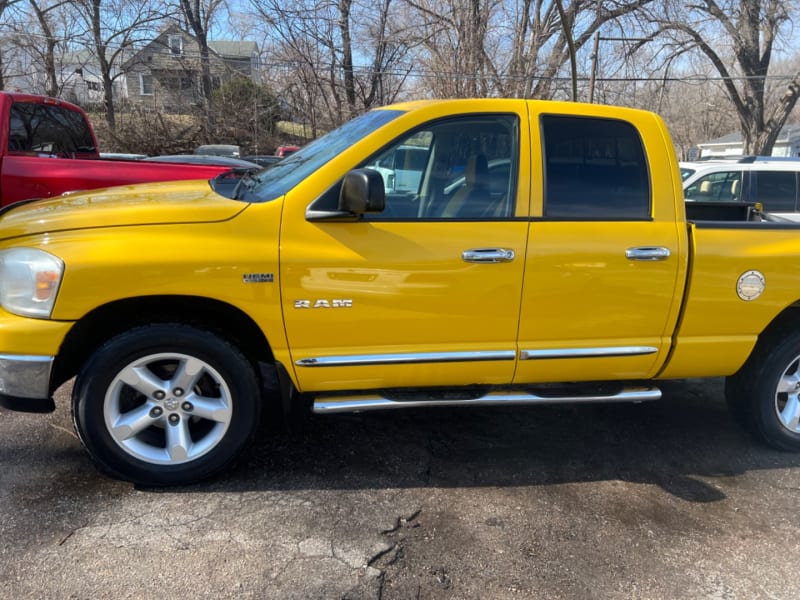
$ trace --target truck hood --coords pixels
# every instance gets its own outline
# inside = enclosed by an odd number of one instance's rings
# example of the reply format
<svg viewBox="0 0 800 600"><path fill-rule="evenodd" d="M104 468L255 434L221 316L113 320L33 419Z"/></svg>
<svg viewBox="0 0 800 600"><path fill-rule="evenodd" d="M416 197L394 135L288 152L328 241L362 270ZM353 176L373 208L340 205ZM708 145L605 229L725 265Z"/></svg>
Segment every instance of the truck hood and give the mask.
<svg viewBox="0 0 800 600"><path fill-rule="evenodd" d="M105 188L83 192L73 192L51 199L34 201L10 207L0 218L0 239L43 233L90 228L158 224L215 222L230 219L243 210L248 205L216 194L205 180L152 183Z"/></svg>

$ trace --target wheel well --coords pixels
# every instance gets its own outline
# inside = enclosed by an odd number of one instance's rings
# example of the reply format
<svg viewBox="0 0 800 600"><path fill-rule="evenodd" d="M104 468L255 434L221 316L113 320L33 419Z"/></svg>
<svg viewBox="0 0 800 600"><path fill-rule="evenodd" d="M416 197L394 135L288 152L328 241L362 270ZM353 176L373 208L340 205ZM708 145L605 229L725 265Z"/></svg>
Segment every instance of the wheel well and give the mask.
<svg viewBox="0 0 800 600"><path fill-rule="evenodd" d="M54 366L52 385L54 389L76 375L81 366L94 351L107 340L134 327L155 323L171 322L192 325L214 333L237 347L252 363L258 373L258 363L275 363L268 341L258 326L249 316L239 309L226 303L206 298L186 296L153 296L120 300L97 308L86 315L74 325L63 342Z"/></svg>
<svg viewBox="0 0 800 600"><path fill-rule="evenodd" d="M778 314L759 335L759 342L784 335L787 331L800 328L800 300L794 304L791 305Z"/></svg>

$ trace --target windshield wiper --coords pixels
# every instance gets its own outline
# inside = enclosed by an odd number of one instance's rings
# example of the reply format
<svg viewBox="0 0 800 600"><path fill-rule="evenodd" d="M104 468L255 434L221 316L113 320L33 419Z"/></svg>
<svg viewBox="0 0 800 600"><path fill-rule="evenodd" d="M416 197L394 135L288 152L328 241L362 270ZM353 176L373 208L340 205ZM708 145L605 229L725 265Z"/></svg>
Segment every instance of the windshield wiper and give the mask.
<svg viewBox="0 0 800 600"><path fill-rule="evenodd" d="M241 199L240 194L243 190L252 191L261 181L260 177L254 175L252 169L246 169L242 170L234 169L235 173L240 174L240 179L236 184L232 193L232 199L237 200Z"/></svg>

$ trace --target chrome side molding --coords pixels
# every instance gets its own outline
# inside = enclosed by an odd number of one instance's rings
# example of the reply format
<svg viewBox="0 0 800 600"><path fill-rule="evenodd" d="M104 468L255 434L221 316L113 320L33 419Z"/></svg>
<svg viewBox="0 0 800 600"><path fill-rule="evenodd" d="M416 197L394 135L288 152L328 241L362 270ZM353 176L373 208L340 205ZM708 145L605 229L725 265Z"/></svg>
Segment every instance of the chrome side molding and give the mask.
<svg viewBox="0 0 800 600"><path fill-rule="evenodd" d="M647 346L633 346L629 347L605 347L583 348L544 349L540 350L520 350L520 360L555 359L594 358L629 356L636 356L652 354L658 352L658 348Z"/></svg>
<svg viewBox="0 0 800 600"><path fill-rule="evenodd" d="M345 366L385 365L400 364L496 361L512 361L516 359L516 353L512 350L504 351L481 351L412 353L336 356L306 358L297 360L295 365L306 367Z"/></svg>
<svg viewBox="0 0 800 600"><path fill-rule="evenodd" d="M425 391L420 391L417 399L393 399L377 393L358 395L323 395L316 398L313 403L313 412L319 414L328 414L404 408L411 408L443 406L485 406L580 403L642 402L661 399L661 389L649 386L627 386L615 392L601 393L580 393L560 395L552 394L543 394L522 390L503 390L491 391L476 397L459 398L425 397Z"/></svg>

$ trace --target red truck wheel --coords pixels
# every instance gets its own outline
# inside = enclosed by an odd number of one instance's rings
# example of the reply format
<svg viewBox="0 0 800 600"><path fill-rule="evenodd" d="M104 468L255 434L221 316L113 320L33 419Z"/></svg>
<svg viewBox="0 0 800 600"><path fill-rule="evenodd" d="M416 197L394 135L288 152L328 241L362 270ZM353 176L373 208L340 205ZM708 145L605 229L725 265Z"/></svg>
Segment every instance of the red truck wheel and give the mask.
<svg viewBox="0 0 800 600"><path fill-rule="evenodd" d="M800 452L800 332L793 332L779 337L770 337L760 340L751 357L739 372L726 380L726 399L736 419L759 440L777 449Z"/></svg>
<svg viewBox="0 0 800 600"><path fill-rule="evenodd" d="M113 338L96 351L78 375L73 391L73 421L81 441L100 468L114 476L143 485L172 485L187 484L212 476L230 465L252 438L259 421L259 387L253 367L236 348L213 334L180 324L155 324L137 328Z"/></svg>

